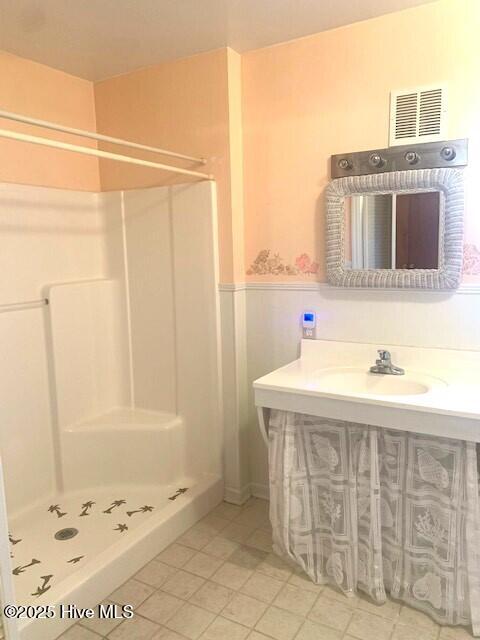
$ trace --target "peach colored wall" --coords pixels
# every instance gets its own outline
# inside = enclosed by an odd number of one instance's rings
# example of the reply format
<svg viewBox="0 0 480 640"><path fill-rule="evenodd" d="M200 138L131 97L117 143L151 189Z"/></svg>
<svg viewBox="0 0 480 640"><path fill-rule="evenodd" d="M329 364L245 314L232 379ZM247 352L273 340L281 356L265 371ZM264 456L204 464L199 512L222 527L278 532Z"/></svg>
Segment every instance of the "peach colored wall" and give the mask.
<svg viewBox="0 0 480 640"><path fill-rule="evenodd" d="M48 67L4 52L0 52L0 108L38 118L55 121L65 125L92 130L96 128L93 89L92 83ZM0 139L0 181L70 189L99 191L99 169L97 159L77 154L4 139ZM95 146L94 142L36 128L0 120L0 128L9 129L89 146Z"/></svg>
<svg viewBox="0 0 480 640"><path fill-rule="evenodd" d="M231 92L228 75L229 66L234 74L237 66L238 85L240 81L240 65L235 63L236 53L227 49L221 49L157 65L99 82L95 86L95 97L98 131L191 155L205 156L210 160L205 167L200 166L199 170L213 173L217 181L221 278L225 283L233 280L235 268L242 276L243 262L235 267L232 234L232 188L230 180L230 162L238 162L238 152L230 150L230 125L229 96ZM140 187L186 181L184 177L179 177L158 171L121 165L107 161L100 161L101 190ZM195 168L192 164L179 162L181 166ZM241 239L238 245L243 252L243 243Z"/></svg>
<svg viewBox="0 0 480 640"><path fill-rule="evenodd" d="M449 137L470 137L470 176L480 169L480 129L477 125L480 111L480 2L476 0L439 0L433 3L242 55L222 49L145 68L95 84L11 55L0 52L0 107L105 133L210 158L205 170L216 175L218 194L221 281L324 279L324 206L322 194L327 181L330 154L388 145L389 90L446 81L449 91ZM86 157L0 139L0 180L75 189L106 190L164 184L185 180L168 174ZM476 213L475 181L467 181L467 280L480 277L480 219ZM79 142L76 138L0 121L1 126Z"/></svg>
<svg viewBox="0 0 480 640"><path fill-rule="evenodd" d="M329 178L329 155L350 151L388 146L389 90L446 82L449 93L449 138L470 137L470 180L467 184L467 214L468 273L480 275L480 217L478 213L479 198L473 195L480 169L480 2L476 0L442 0L413 9L388 15L287 43L247 53L242 57L245 209L245 252L247 281L325 279L324 258L324 206L322 193Z"/></svg>

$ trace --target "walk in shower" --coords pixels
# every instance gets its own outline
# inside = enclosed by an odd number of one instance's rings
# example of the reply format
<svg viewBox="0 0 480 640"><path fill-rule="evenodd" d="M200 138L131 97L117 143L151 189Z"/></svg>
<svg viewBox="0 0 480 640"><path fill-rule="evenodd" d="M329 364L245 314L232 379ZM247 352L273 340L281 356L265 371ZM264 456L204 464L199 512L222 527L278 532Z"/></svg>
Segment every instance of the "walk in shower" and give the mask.
<svg viewBox="0 0 480 640"><path fill-rule="evenodd" d="M9 184L0 184L0 267L1 393L0 449L8 518L9 554L3 554L2 570L3 600L14 597L17 604L75 603L79 608L96 604L222 499L219 345L217 291L215 183L206 181L109 193L78 192ZM70 622L59 620L20 621L18 630L11 624L9 638L27 640L55 638Z"/></svg>

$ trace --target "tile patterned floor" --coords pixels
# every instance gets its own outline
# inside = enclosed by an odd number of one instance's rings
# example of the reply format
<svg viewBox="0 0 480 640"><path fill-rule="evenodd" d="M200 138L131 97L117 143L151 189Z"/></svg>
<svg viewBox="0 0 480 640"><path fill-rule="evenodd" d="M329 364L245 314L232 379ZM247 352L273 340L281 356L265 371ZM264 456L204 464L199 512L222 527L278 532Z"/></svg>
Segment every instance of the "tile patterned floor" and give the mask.
<svg viewBox="0 0 480 640"><path fill-rule="evenodd" d="M126 621L92 619L75 625L60 637L64 640L204 640L466 640L473 637L464 629L440 627L422 613L390 601L380 607L361 597L350 599L328 587L317 586L271 553L271 534L266 501L251 499L245 506L239 507L225 503L221 504L143 568L109 597L109 602L133 604L136 616Z"/></svg>

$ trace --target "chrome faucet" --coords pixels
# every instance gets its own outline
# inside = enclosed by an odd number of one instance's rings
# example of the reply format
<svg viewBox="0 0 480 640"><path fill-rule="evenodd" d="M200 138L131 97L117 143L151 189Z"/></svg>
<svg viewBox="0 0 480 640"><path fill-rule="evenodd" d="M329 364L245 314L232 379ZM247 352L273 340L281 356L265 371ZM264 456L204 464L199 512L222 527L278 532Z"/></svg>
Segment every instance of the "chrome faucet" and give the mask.
<svg viewBox="0 0 480 640"><path fill-rule="evenodd" d="M370 367L370 372L375 374L398 375L405 375L405 370L392 364L390 351L380 349L378 351L379 357L376 361L376 364Z"/></svg>

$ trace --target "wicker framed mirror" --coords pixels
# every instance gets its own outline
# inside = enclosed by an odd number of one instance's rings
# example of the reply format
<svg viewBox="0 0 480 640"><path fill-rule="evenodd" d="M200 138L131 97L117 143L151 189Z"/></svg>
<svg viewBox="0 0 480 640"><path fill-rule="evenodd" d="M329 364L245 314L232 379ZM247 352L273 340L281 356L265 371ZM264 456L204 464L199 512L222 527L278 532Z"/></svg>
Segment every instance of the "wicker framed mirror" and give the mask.
<svg viewBox="0 0 480 640"><path fill-rule="evenodd" d="M454 289L459 285L462 273L464 200L463 175L462 170L450 168L435 168L344 177L332 181L326 190L327 220L327 275L329 283L336 286L374 288Z"/></svg>

